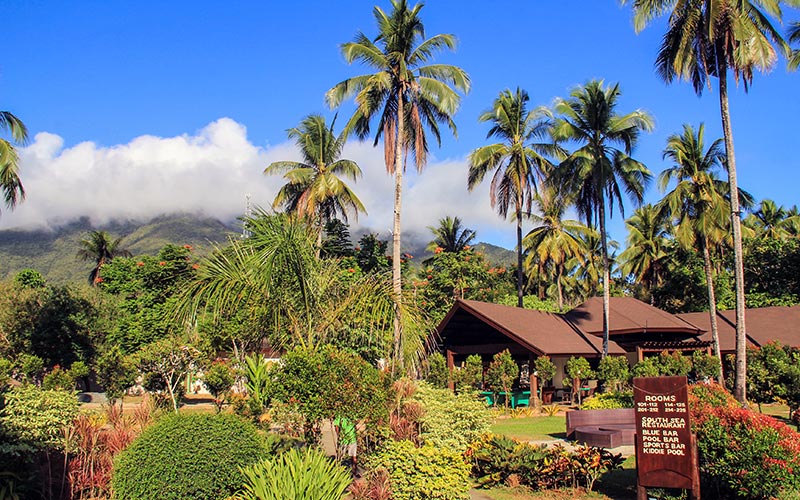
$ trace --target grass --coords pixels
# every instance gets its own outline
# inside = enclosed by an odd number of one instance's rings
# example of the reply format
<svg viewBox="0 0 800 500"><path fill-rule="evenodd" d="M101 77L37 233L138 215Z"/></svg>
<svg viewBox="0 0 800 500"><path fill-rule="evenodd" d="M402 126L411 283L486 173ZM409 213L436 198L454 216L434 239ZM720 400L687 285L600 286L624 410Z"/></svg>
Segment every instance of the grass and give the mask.
<svg viewBox="0 0 800 500"><path fill-rule="evenodd" d="M515 418L497 418L491 428L491 432L498 434L502 434L513 438L525 441L535 441L559 439L565 439L566 435L565 418L562 414L554 416L539 416Z"/></svg>

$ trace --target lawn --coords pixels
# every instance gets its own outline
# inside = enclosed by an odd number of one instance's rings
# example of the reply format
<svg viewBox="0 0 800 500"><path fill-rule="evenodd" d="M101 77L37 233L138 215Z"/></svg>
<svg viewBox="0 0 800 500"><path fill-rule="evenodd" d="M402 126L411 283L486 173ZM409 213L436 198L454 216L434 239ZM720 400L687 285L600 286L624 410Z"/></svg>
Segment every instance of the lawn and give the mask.
<svg viewBox="0 0 800 500"><path fill-rule="evenodd" d="M565 417L562 415L554 416L539 416L512 418L508 417L503 417L497 418L491 427L491 431L496 434L500 434L524 441L537 441L559 439L565 439Z"/></svg>

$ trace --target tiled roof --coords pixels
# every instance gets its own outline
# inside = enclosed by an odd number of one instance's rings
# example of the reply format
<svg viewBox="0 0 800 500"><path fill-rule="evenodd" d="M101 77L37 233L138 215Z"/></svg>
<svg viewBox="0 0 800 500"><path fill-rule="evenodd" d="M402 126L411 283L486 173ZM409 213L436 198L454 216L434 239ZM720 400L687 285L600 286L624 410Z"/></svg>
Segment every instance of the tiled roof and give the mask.
<svg viewBox="0 0 800 500"><path fill-rule="evenodd" d="M630 297L611 297L609 312L609 336L637 333L654 332L683 333L691 335L698 335L702 333L702 329L693 324L667 312ZM603 330L603 302L601 297L592 297L581 305L565 314L564 317L578 329L588 334L602 336Z"/></svg>

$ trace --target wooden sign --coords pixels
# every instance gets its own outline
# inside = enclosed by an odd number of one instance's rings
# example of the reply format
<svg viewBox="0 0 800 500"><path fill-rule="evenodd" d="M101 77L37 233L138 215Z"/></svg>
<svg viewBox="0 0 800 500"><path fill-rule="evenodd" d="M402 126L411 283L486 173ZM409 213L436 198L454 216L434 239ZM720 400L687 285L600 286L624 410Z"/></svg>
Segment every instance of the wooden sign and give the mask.
<svg viewBox="0 0 800 500"><path fill-rule="evenodd" d="M638 488L637 495L639 499L646 499L646 487L691 489L692 498L699 499L699 475L696 446L691 431L690 415L688 405L688 390L687 379L684 375L671 377L639 377L633 379L636 428L636 451Z"/></svg>

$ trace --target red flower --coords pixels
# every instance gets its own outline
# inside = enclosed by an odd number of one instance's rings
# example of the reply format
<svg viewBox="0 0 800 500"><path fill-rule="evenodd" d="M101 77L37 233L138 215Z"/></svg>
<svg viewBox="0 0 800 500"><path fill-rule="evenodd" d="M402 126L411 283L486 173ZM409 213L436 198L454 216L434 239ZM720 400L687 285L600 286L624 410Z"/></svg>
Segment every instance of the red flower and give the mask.
<svg viewBox="0 0 800 500"><path fill-rule="evenodd" d="M200 265L196 263L191 266L193 270L195 270L199 269Z"/></svg>
<svg viewBox="0 0 800 500"><path fill-rule="evenodd" d="M192 245L186 244L182 246L184 247L183 248L188 250L190 251L194 250L193 249Z"/></svg>
<svg viewBox="0 0 800 500"><path fill-rule="evenodd" d="M166 262L164 261L162 261L160 262L159 263L160 266L165 266L166 264Z"/></svg>
<svg viewBox="0 0 800 500"><path fill-rule="evenodd" d="M356 272L354 271L356 270L352 268L348 268L347 272L352 273Z"/></svg>
<svg viewBox="0 0 800 500"><path fill-rule="evenodd" d="M143 267L145 264L146 263L140 261L135 264L139 267Z"/></svg>
<svg viewBox="0 0 800 500"><path fill-rule="evenodd" d="M102 277L98 276L94 279L94 283L100 283L104 281Z"/></svg>

